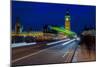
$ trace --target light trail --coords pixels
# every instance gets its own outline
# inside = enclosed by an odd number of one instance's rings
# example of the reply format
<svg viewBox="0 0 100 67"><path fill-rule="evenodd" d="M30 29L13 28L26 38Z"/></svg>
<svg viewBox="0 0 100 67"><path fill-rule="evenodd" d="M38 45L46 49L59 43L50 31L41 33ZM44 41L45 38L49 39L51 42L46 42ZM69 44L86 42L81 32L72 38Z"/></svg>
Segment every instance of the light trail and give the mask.
<svg viewBox="0 0 100 67"><path fill-rule="evenodd" d="M36 55L42 52L47 50L58 46L58 45L51 47L41 50L37 52L33 53L27 55L16 59L12 61L12 63L16 62L29 57L35 55ZM62 41L58 41L60 42L56 42L58 43L62 42ZM64 40L63 41L64 41L68 40L66 39ZM54 44L53 42L52 44ZM49 42L49 44L50 44L50 43Z"/></svg>
<svg viewBox="0 0 100 67"><path fill-rule="evenodd" d="M51 45L55 44L66 41L69 41L71 39L64 39L66 40L62 40L54 42L49 43L46 45Z"/></svg>
<svg viewBox="0 0 100 67"><path fill-rule="evenodd" d="M36 42L28 43L25 42L21 43L15 43L11 45L12 48L25 46L37 44Z"/></svg>
<svg viewBox="0 0 100 67"><path fill-rule="evenodd" d="M65 45L72 42L76 40L77 39L73 39L69 41L62 44L63 45Z"/></svg>

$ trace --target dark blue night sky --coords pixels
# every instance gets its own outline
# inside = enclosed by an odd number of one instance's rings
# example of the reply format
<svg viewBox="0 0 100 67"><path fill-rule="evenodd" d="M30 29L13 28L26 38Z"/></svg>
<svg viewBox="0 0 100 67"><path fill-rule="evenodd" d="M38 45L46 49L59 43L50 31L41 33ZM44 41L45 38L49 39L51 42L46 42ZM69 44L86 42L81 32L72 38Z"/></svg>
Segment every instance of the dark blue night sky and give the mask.
<svg viewBox="0 0 100 67"><path fill-rule="evenodd" d="M96 22L96 7L94 6L88 6L76 5L60 4L56 4L52 3L54 4L47 3L31 2L25 2L13 1L12 4L12 29L14 29L15 24L17 16L18 17L20 18L20 22L23 26L24 27L24 31L28 29L29 27L33 27L33 29L41 30L41 28L42 28L44 24L52 24L60 26L64 26L65 18L66 11L69 9L70 10L71 22L71 27L72 31L74 31L78 33L82 31L84 28L84 27L88 26L86 27L91 27L95 28Z"/></svg>

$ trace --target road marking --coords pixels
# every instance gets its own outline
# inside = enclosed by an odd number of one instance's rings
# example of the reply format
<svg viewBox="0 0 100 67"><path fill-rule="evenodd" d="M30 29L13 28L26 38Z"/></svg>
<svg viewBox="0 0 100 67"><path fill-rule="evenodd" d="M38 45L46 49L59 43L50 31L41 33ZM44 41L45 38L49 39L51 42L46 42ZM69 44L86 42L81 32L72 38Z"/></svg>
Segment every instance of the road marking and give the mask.
<svg viewBox="0 0 100 67"><path fill-rule="evenodd" d="M61 57L65 57L69 52L67 52Z"/></svg>
<svg viewBox="0 0 100 67"><path fill-rule="evenodd" d="M13 60L12 63L16 62L20 60L24 59L37 54L47 50L51 48L53 48L57 46L59 45L56 45L56 46L50 47L39 51L34 53L32 53L23 57ZM63 41L65 41L64 39Z"/></svg>
<svg viewBox="0 0 100 67"><path fill-rule="evenodd" d="M70 53L66 55L68 56L67 57L65 61L63 62L71 62L71 57L74 56Z"/></svg>
<svg viewBox="0 0 100 67"><path fill-rule="evenodd" d="M46 50L46 49L42 50L41 50L37 52L33 53L30 54L20 58L13 60L12 63L16 62L17 61L21 60L25 58L27 58L31 56L35 55Z"/></svg>
<svg viewBox="0 0 100 67"><path fill-rule="evenodd" d="M70 50L65 53L62 57L64 57L68 54L72 54L73 52L71 48Z"/></svg>

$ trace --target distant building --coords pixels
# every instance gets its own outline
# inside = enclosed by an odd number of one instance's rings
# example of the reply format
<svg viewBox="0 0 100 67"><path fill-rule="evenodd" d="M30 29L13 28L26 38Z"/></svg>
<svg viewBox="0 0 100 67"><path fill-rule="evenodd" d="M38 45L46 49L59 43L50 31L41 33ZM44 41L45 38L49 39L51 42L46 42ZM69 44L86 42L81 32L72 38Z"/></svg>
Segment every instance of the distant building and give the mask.
<svg viewBox="0 0 100 67"><path fill-rule="evenodd" d="M69 11L66 12L65 21L65 29L70 30L70 16Z"/></svg>

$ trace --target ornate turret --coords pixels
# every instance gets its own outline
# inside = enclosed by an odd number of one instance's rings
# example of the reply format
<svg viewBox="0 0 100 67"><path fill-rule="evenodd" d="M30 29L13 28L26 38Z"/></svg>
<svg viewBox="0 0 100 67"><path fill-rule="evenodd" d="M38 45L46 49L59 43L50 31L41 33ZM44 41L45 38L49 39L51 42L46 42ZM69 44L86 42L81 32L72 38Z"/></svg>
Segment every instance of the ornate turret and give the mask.
<svg viewBox="0 0 100 67"><path fill-rule="evenodd" d="M18 34L22 31L21 24L20 25L20 20L17 16L16 20L15 29L15 33Z"/></svg>

